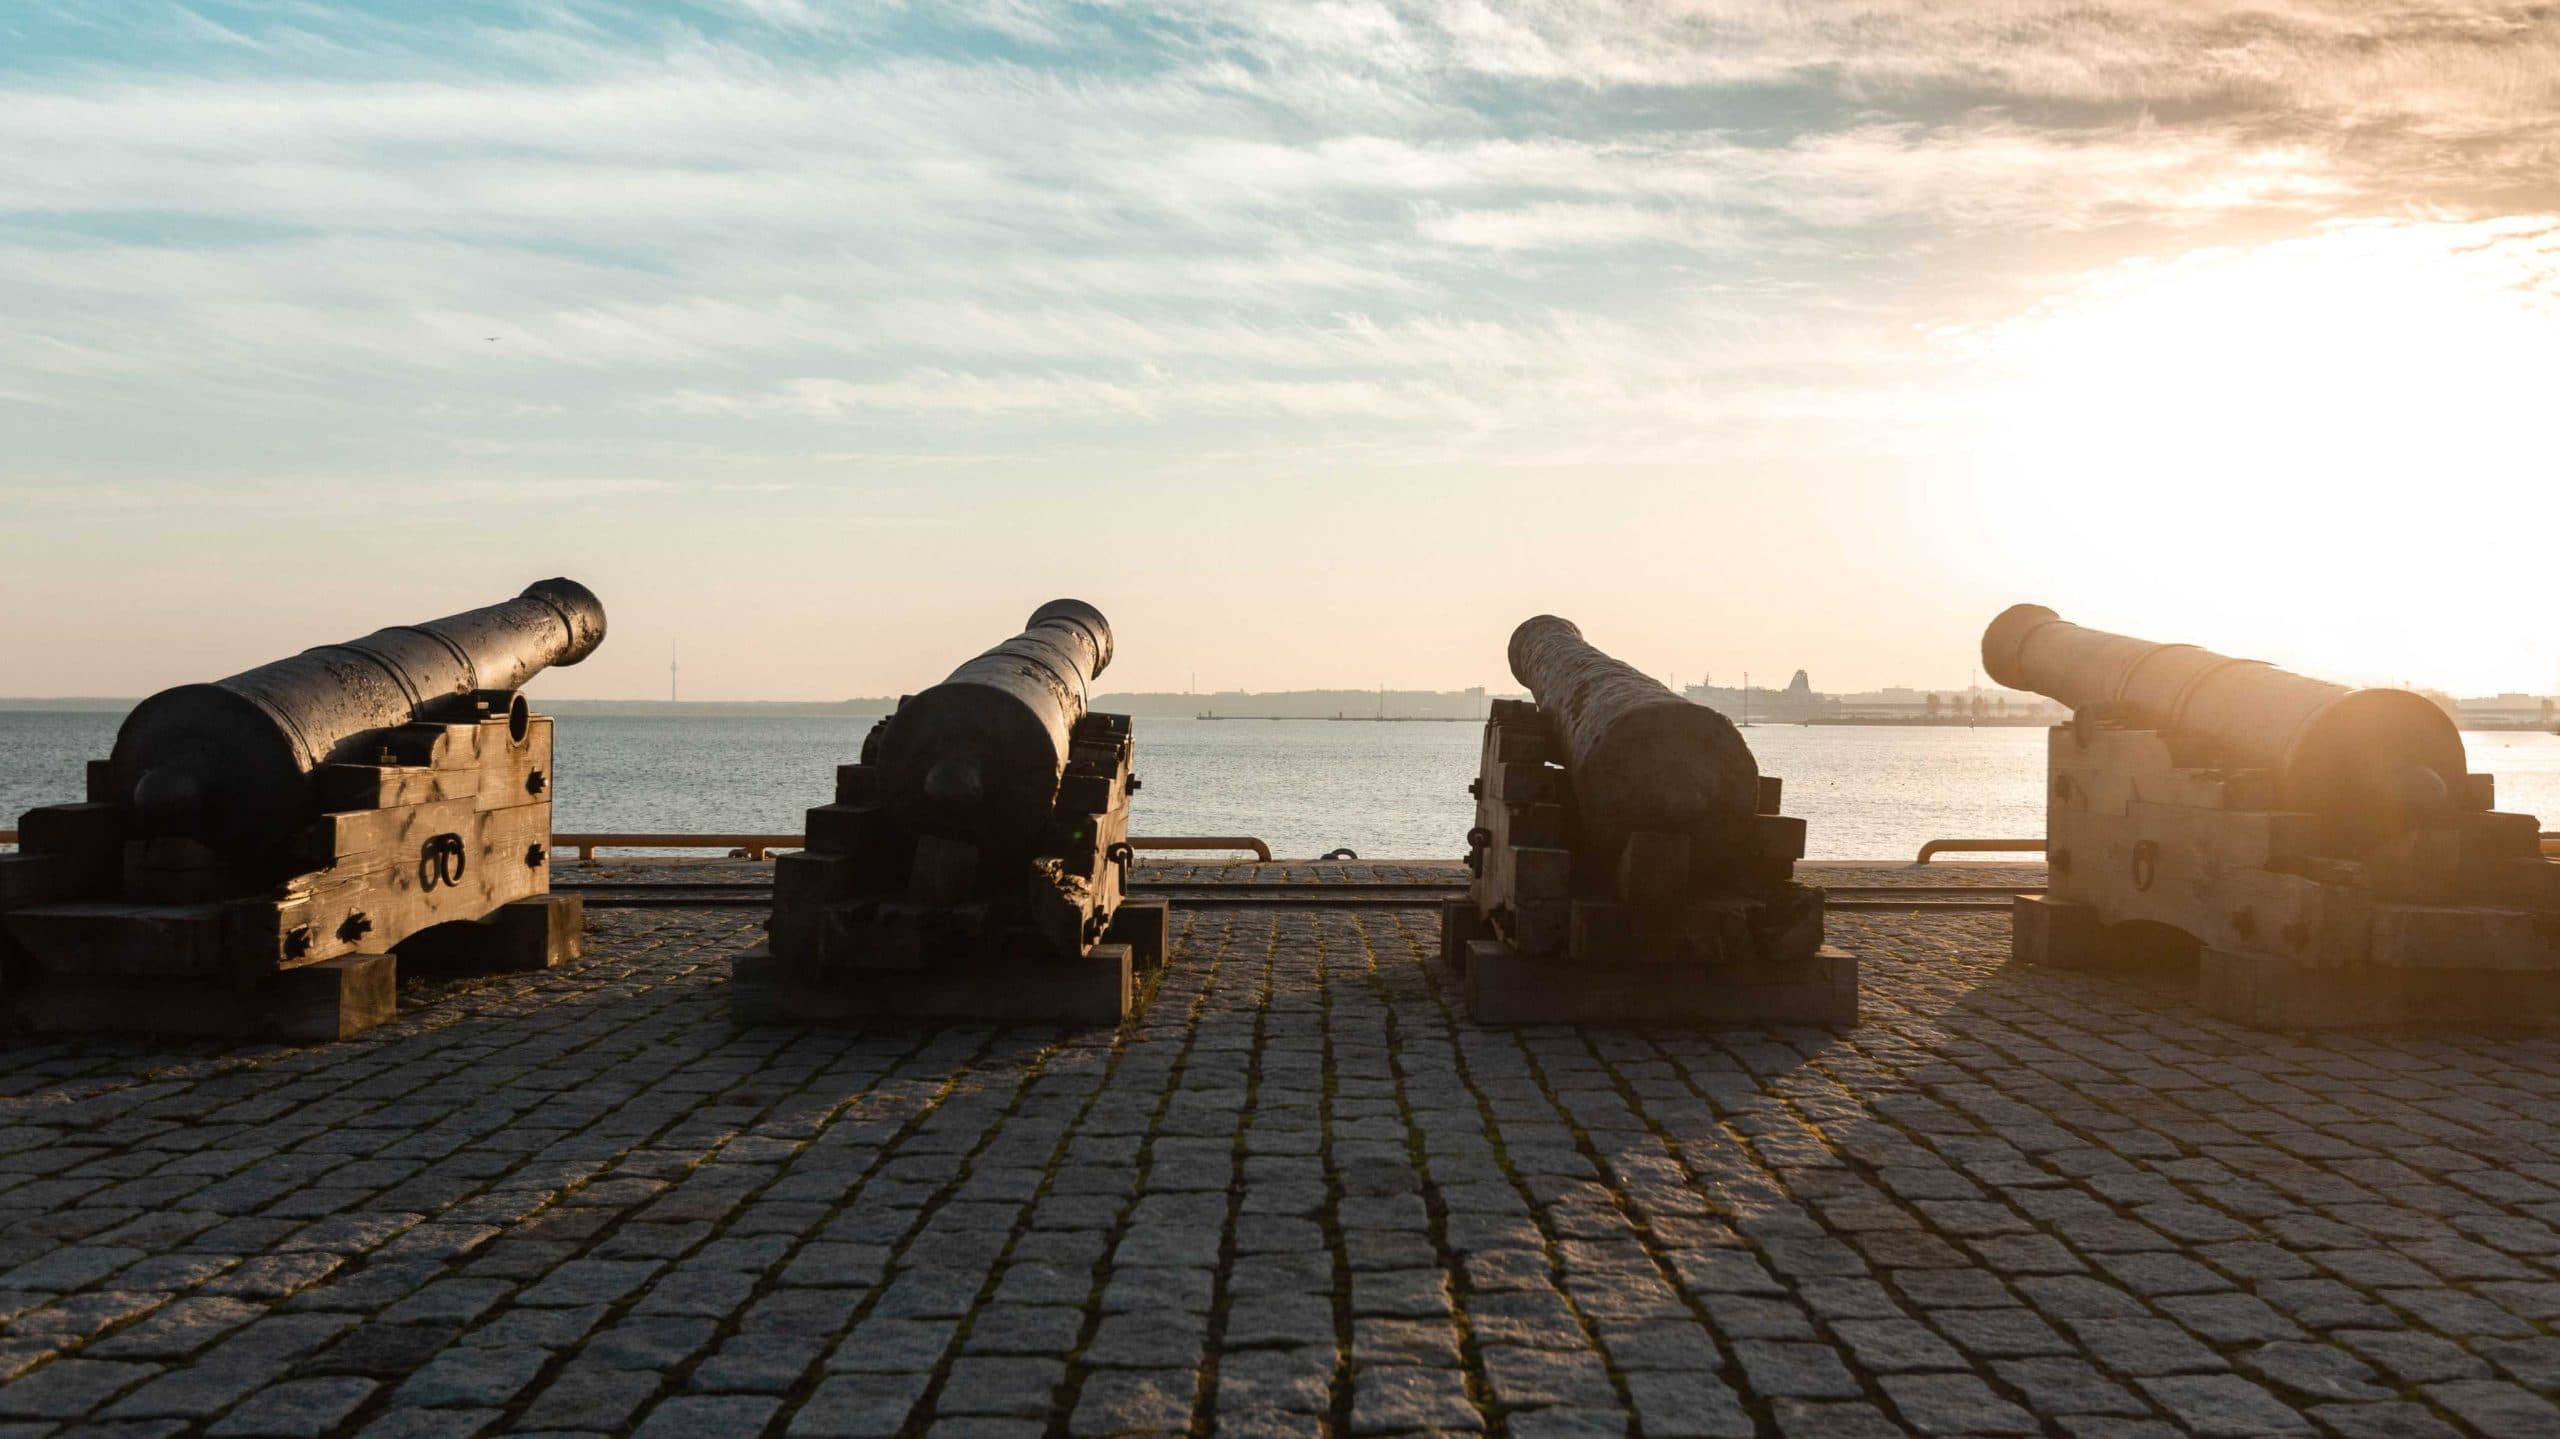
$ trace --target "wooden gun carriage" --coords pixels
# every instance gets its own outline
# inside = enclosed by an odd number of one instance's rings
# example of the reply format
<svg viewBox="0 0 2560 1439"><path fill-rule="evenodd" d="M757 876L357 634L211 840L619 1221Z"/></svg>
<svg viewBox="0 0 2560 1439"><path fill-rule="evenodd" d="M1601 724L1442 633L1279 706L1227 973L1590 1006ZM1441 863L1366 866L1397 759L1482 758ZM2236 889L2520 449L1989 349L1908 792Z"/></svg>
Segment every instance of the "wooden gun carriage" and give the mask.
<svg viewBox="0 0 2560 1439"><path fill-rule="evenodd" d="M778 857L768 942L734 961L731 1011L742 1020L953 1018L1113 1024L1130 1014L1144 978L1164 962L1168 906L1126 899L1133 745L1127 716L1089 712L1088 688L1113 657L1112 630L1097 609L1064 599L1036 610L1022 633L962 666L943 683L906 699L866 735L859 762L838 769L835 802L807 812L807 849Z"/></svg>
<svg viewBox="0 0 2560 1439"><path fill-rule="evenodd" d="M541 669L580 662L605 636L603 607L583 585L553 578L501 604L314 650L213 683L184 686L148 698L123 721L110 759L90 764L85 801L33 809L20 822L20 852L0 857L0 996L13 1023L38 1030L125 1030L343 1039L390 1018L396 1006L396 957L446 968L540 968L577 953L582 916L577 900L548 895L553 728L517 691Z"/></svg>
<svg viewBox="0 0 2560 1439"><path fill-rule="evenodd" d="M1762 775L1734 724L1585 643L1569 621L1542 615L1521 625L1509 644L1511 668L1535 701L1495 701L1484 735L1469 856L1470 896L1443 906L1443 958L1462 973L1471 1014L1485 1022L1688 1022L1843 1026L1857 1019L1855 958L1823 944L1823 895L1791 879L1804 845L1804 823L1778 815L1780 784Z"/></svg>
<svg viewBox="0 0 2560 1439"><path fill-rule="evenodd" d="M2348 688L2185 645L2160 645L2071 625L2041 606L2017 605L1996 618L1983 639L1984 666L1995 682L2052 696L2076 712L2048 735L2048 888L2015 903L2015 958L2063 966L2193 961L2201 1006L2216 1016L2263 1027L2310 1028L2425 1020L2536 1024L2560 1023L2560 865L2541 857L2535 818L2494 811L2492 776L2469 773L2461 733L2440 706L2408 690Z"/></svg>

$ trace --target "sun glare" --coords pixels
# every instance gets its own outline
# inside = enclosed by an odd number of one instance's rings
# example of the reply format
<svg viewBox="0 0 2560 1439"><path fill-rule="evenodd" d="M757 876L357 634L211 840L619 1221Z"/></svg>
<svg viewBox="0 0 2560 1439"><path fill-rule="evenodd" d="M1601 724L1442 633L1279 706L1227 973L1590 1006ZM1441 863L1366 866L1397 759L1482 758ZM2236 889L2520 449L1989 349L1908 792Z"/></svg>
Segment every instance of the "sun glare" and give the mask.
<svg viewBox="0 0 2560 1439"><path fill-rule="evenodd" d="M2560 217L2481 224L2353 223L2254 249L2219 249L2110 271L2062 300L1972 338L1997 375L1982 452L1984 521L2008 565L2059 607L2105 614L2154 638L2189 636L2348 679L2398 679L2467 689L2548 686L2560 641L2551 601L2560 518Z"/></svg>

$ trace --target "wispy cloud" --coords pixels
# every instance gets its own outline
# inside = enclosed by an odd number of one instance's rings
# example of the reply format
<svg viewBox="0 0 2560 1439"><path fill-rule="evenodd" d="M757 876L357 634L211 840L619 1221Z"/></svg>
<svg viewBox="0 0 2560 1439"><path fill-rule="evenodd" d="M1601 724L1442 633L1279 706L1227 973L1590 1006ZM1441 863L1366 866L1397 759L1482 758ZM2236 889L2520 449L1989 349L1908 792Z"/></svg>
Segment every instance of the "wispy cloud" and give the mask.
<svg viewBox="0 0 2560 1439"><path fill-rule="evenodd" d="M186 486L140 481L100 481L95 478L14 480L0 485L0 500L46 514L156 514L187 504L216 505L226 512L337 519L382 511L381 495L358 487L319 490L271 477L241 477L212 495L193 492ZM446 514L417 516L419 523L467 524L471 508L567 505L668 493L676 487L655 477L563 477L535 472L453 477L437 484L436 499Z"/></svg>
<svg viewBox="0 0 2560 1439"><path fill-rule="evenodd" d="M1426 458L1693 454L1864 414L1883 432L1926 421L1911 395L1965 357L1930 338L2019 314L2111 262L2379 215L2461 219L2560 207L2560 27L2522 0L1918 4L1918 0L1650 0L1568 7L1504 0L1243 7L1178 0L1103 6L754 0L649 13L562 2L519 24L259 6L127 11L131 42L107 59L62 20L0 76L0 401L72 412L102 434L150 403L375 430L383 449L408 453L439 413L543 423L607 448L637 414L715 449L747 426L885 456L996 455L1065 443L1145 448L1209 429L1231 443ZM251 427L214 442L236 466L271 446Z"/></svg>

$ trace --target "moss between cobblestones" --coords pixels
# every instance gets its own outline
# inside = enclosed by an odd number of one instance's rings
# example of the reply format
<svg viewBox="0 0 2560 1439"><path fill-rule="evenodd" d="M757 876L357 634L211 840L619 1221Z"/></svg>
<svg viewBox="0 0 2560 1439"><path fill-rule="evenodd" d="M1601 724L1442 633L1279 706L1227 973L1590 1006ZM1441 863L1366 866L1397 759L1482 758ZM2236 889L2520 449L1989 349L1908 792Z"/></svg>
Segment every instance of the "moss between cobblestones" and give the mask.
<svg viewBox="0 0 2560 1439"><path fill-rule="evenodd" d="M1131 1197L1107 1232L1101 1257L1095 1263L1093 1287L1088 1291L1086 1320L1075 1349L1068 1356L1048 1427L1052 1437L1067 1433L1091 1373L1084 1360L1106 1316L1103 1295L1110 1278L1109 1261L1128 1233L1138 1206L1143 1203L1153 1163L1153 1134L1181 1085L1194 1019L1207 991L1206 978L1185 1016L1185 1040L1170 1069L1138 1151ZM1166 998L1168 964L1150 985L1146 1004L1122 1025L1114 1041L1112 1066L1093 1098L1097 1103L1130 1045L1145 1042L1144 1030L1161 1021L1155 1006ZM1225 953L1223 935L1218 955L1205 960L1206 976L1213 978ZM1061 1137L1061 1154L1073 1133ZM1187 943L1191 931L1186 925L1182 937ZM1194 1414L1199 1404L1195 1387Z"/></svg>
<svg viewBox="0 0 2560 1439"><path fill-rule="evenodd" d="M1320 922L1313 927L1313 954L1318 984L1319 1027L1322 1035L1318 1118L1319 1152L1324 1156L1325 1204L1318 1222L1332 1261L1335 1334L1335 1359L1327 1418L1333 1435L1352 1434L1356 1398L1353 1353L1356 1332L1352 1298L1353 1283L1347 1245L1339 1217L1344 1188L1332 1159L1335 1144L1334 1119L1340 1089L1334 1050L1333 1000L1330 980L1332 957Z"/></svg>
<svg viewBox="0 0 2560 1439"><path fill-rule="evenodd" d="M1597 1326L1572 1295L1559 1248L1560 1237L1542 1212L1528 1183L1501 1140L1502 1127L1488 1100L1476 1091L1477 1104L1488 1131L1495 1135L1495 1162L1512 1181L1538 1226L1549 1277L1568 1311L1580 1327L1589 1351L1597 1355L1623 1409L1631 1415L1635 1412L1625 1373L1602 1340ZM1449 985L1434 992L1444 1020L1455 1027L1459 1024L1449 994L1456 977L1448 974ZM1410 941L1414 959L1437 966L1437 946L1426 947L1417 936ZM1474 1342L1472 1323L1467 1325L1470 1347L1466 1358L1471 1371L1482 1371L1482 1347ZM1519 1046L1551 1103L1555 1095L1527 1046ZM1580 1127L1568 1124L1568 1129L1587 1158L1597 1161L1597 1153ZM1461 1076L1475 1092L1471 1070L1461 1050L1456 1058ZM1489 1392L1484 1402L1489 1415L1498 1411ZM1467 1266L1456 1262L1453 1271L1464 1276ZM1445 1216L1444 1200L1439 1205ZM1436 1197L1437 1183L1431 1185Z"/></svg>
<svg viewBox="0 0 2560 1439"><path fill-rule="evenodd" d="M1203 1438L1212 1433L1220 1386L1223 1343L1234 1299L1229 1283L1238 1257L1236 1235L1245 1194L1248 1147L1245 1140L1257 1113L1262 1068L1261 1055L1271 990L1269 946L1265 947L1262 979L1256 993L1253 1046L1244 1077L1244 1092L1229 1152L1231 1166L1227 1210L1214 1285L1192 1434ZM1213 971L1222 973L1233 957L1232 928L1213 963Z"/></svg>
<svg viewBox="0 0 2560 1439"><path fill-rule="evenodd" d="M1452 1319L1469 1396L1483 1417L1488 1435L1508 1439L1507 1417L1499 1411L1484 1377L1483 1347L1473 1325L1468 1302L1473 1296L1473 1279L1467 1267L1448 1243L1448 1208L1445 1194L1432 1174L1428 1145L1410 1120L1411 1110L1405 1086L1405 1070L1394 1040L1401 1034L1391 1010L1389 1015L1390 1059L1397 1077L1399 1102L1407 1115L1407 1148L1420 1182L1432 1244L1448 1277L1452 1301ZM1364 917L1354 915L1353 921L1369 954L1371 978L1375 981L1378 960ZM1436 943L1427 948L1405 932L1407 958L1419 964L1438 952Z"/></svg>
<svg viewBox="0 0 2560 1439"><path fill-rule="evenodd" d="M661 1373L661 1391L681 1392L687 1379L706 1361L717 1354L724 1343L738 1334L744 1319L757 1302L774 1291L783 1264L779 1261L767 1266L761 1278L717 1326L693 1358ZM962 1084L972 1064L987 1057L995 1038L993 1030L982 1033L973 1052L933 1090L930 1098L880 1147L884 1153L920 1129ZM696 1243L668 1263L667 1275L678 1272L684 1255L698 1254L725 1236L734 1218L782 1177L778 1165L774 1177L740 1198L732 1207L732 1220L715 1225ZM502 1424L516 1417L538 1398L544 1389L572 1360L565 1354L552 1362L504 1408ZM611 1306L590 1332L605 1329L617 1320L637 1312L655 1290L654 1283ZM885 1278L856 1308L836 1333L839 1338L865 1319L886 1287ZM929 1050L936 1041L947 1038L949 1031L933 1030L914 1037L904 1059ZM716 1159L730 1141L725 1139L719 1146L706 1150L682 1171L687 1175L699 1174ZM925 1223L930 1212L930 1207L919 1208L917 1222L891 1253L890 1268ZM818 1381L816 1374L806 1374L783 1398L794 1403L805 1400ZM869 1176L849 1190L835 1210L837 1214L856 1201ZM854 1102L854 1095L831 1101L827 1110L831 1114ZM759 1115L771 1113L781 1100L768 1099L754 1112ZM562 1202L577 1191L574 1187L560 1196ZM753 1120L748 1120L739 1129L753 1128ZM945 1191L960 1181L955 1177Z"/></svg>
<svg viewBox="0 0 2560 1439"><path fill-rule="evenodd" d="M1076 1124L1063 1126L1039 1185L1025 1202L978 1292L969 1314L960 1319L939 1365L930 1371L922 1394L900 1433L919 1434L949 1380L951 1369L967 1351L979 1315L990 1305L1001 1282L1008 1262L1032 1224L1039 1202L1051 1192L1058 1167L1067 1152ZM1077 1112L1079 1122L1106 1089L1128 1038L1126 1031L1113 1035L1102 1078ZM1028 1079L1007 1111L1007 1118L1019 1112L1033 1085ZM1001 1123L987 1127L985 1140L973 1156L995 1141L1001 1130ZM1099 1310L1099 1277L1088 1292L1088 1302ZM919 1217L918 1233L930 1218ZM892 1268L905 1249L892 1256ZM954 1188L964 1181L955 1175ZM931 1205L919 1213L929 1216Z"/></svg>

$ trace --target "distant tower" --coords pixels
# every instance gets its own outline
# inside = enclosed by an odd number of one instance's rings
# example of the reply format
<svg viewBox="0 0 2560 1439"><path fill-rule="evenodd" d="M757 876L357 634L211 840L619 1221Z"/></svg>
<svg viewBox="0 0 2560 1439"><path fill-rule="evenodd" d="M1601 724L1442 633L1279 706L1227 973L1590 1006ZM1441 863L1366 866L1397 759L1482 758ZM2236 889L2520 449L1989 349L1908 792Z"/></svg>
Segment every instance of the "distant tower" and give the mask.
<svg viewBox="0 0 2560 1439"><path fill-rule="evenodd" d="M679 674L676 648L671 643L670 658L670 705L676 703L678 698L678 680Z"/></svg>

